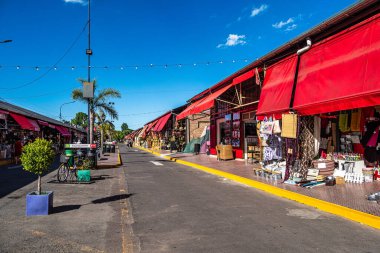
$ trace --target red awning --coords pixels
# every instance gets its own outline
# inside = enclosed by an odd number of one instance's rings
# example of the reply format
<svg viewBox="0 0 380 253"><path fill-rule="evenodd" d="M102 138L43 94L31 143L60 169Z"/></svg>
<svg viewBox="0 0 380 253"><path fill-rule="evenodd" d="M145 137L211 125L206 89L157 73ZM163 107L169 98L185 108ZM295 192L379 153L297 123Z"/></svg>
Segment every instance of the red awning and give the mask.
<svg viewBox="0 0 380 253"><path fill-rule="evenodd" d="M46 122L41 120L37 120L40 125L44 126L48 126L50 125Z"/></svg>
<svg viewBox="0 0 380 253"><path fill-rule="evenodd" d="M9 112L8 111L0 110L0 114L9 114Z"/></svg>
<svg viewBox="0 0 380 253"><path fill-rule="evenodd" d="M59 131L62 136L67 136L65 137L71 136L71 134L67 128L65 127L56 125L55 128L55 129Z"/></svg>
<svg viewBox="0 0 380 253"><path fill-rule="evenodd" d="M19 124L22 129L34 131L39 131L36 128L25 116L10 112L11 117Z"/></svg>
<svg viewBox="0 0 380 253"><path fill-rule="evenodd" d="M294 109L302 115L310 115L371 106L380 105L380 67L379 63L380 55L380 14L377 15L312 46L310 50L301 56L298 81L294 103Z"/></svg>
<svg viewBox="0 0 380 253"><path fill-rule="evenodd" d="M254 70L249 70L251 71L246 72L235 78L234 78L232 83L233 85L241 83L253 77L255 74Z"/></svg>
<svg viewBox="0 0 380 253"><path fill-rule="evenodd" d="M159 120L155 120L154 122L149 123L147 128L146 129L146 133L147 133L155 126L158 121Z"/></svg>
<svg viewBox="0 0 380 253"><path fill-rule="evenodd" d="M290 102L296 67L297 59L297 55L292 55L269 67L266 72L258 106L257 115L266 116L275 116L283 113L289 111Z"/></svg>
<svg viewBox="0 0 380 253"><path fill-rule="evenodd" d="M36 121L28 118L29 122L34 126L34 131L35 131L39 132L40 130L40 128Z"/></svg>
<svg viewBox="0 0 380 253"><path fill-rule="evenodd" d="M168 113L160 118L159 118L157 123L153 129L153 131L158 132L162 131L162 130L165 126L167 122L170 118L172 114L171 112L169 113Z"/></svg>
<svg viewBox="0 0 380 253"><path fill-rule="evenodd" d="M176 117L177 121L184 118L190 115L197 114L209 109L214 106L214 100L224 93L225 92L235 84L231 83L225 87L221 89L220 89L204 98L195 102L189 106Z"/></svg>

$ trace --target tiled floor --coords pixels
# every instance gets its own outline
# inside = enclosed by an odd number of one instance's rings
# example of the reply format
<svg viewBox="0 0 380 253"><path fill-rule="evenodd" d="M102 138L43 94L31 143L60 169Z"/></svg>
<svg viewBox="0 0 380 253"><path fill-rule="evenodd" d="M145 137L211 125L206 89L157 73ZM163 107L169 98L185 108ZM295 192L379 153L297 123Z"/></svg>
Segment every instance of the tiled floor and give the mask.
<svg viewBox="0 0 380 253"><path fill-rule="evenodd" d="M202 154L198 155L178 153L176 154L171 154L172 158L173 157L223 171L241 176L246 178L253 179L268 184L284 189L305 195L315 198L333 203L371 214L378 216L380 216L380 204L366 200L366 195L380 191L380 181L376 181L372 183L355 184L353 183L346 183L342 185L328 186L322 186L311 189L285 184L281 181L277 181L268 179L254 175L253 169L256 164L248 164L244 161L231 160L227 161L218 161L215 157ZM170 153L165 151L160 153L170 155Z"/></svg>

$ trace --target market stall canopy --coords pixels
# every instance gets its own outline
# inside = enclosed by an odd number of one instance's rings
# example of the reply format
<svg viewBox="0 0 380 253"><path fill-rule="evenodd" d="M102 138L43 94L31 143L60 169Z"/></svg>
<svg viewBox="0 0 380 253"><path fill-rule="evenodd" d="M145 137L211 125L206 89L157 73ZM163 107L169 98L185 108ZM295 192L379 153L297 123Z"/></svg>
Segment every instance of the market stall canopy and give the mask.
<svg viewBox="0 0 380 253"><path fill-rule="evenodd" d="M28 118L28 121L33 125L35 130L33 130L39 132L40 130L40 128L38 124L35 120L31 119Z"/></svg>
<svg viewBox="0 0 380 253"><path fill-rule="evenodd" d="M34 131L39 131L39 126L38 129L30 122L28 118L25 117L25 116L10 112L11 117L19 124L22 129Z"/></svg>
<svg viewBox="0 0 380 253"><path fill-rule="evenodd" d="M253 78L251 77L255 76L255 72L252 68L252 70L246 72L234 78L233 79L232 84L235 85L243 82L247 80Z"/></svg>
<svg viewBox="0 0 380 253"><path fill-rule="evenodd" d="M380 56L380 13L368 19L312 46L310 50L301 56L298 79L294 103L294 109L299 113L303 115L310 115L357 108L372 106L380 104L380 66L379 62Z"/></svg>
<svg viewBox="0 0 380 253"><path fill-rule="evenodd" d="M55 129L59 131L61 135L67 137L71 136L71 134L68 130L68 129L62 126L57 126L59 125L55 126Z"/></svg>
<svg viewBox="0 0 380 253"><path fill-rule="evenodd" d="M172 114L170 111L169 113L165 114L165 115L158 119L158 121L153 129L153 131L158 132L162 131L165 126L167 122L170 118Z"/></svg>
<svg viewBox="0 0 380 253"><path fill-rule="evenodd" d="M294 79L296 69L297 57L296 55L291 55L268 68L265 76L263 86L260 97L257 114L259 116L273 116L273 115L277 118L281 117L281 114L289 111L290 102L291 98Z"/></svg>
<svg viewBox="0 0 380 253"><path fill-rule="evenodd" d="M225 92L235 84L231 83L223 88L216 91L217 92L212 93L204 98L197 101L190 105L183 111L179 114L177 115L176 120L180 120L190 115L197 114L209 109L214 106L214 102L216 98L217 98Z"/></svg>
<svg viewBox="0 0 380 253"><path fill-rule="evenodd" d="M49 123L46 122L41 120L38 120L38 123L43 126L49 126Z"/></svg>

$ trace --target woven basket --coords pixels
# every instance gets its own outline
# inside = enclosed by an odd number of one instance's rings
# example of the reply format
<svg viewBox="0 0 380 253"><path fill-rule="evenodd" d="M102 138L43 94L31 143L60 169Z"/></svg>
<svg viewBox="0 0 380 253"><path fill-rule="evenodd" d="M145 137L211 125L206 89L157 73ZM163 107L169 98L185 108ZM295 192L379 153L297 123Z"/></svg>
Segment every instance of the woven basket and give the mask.
<svg viewBox="0 0 380 253"><path fill-rule="evenodd" d="M335 165L334 161L328 160L315 160L311 163L313 163L314 168L319 170L319 175L328 176L333 175L335 167ZM324 164L326 165L321 165Z"/></svg>

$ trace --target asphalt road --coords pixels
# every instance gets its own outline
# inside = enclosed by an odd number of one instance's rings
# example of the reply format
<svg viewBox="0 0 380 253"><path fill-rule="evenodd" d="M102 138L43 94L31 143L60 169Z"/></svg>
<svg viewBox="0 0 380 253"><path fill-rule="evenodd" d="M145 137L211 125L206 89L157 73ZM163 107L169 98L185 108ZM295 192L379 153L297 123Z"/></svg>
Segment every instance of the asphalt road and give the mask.
<svg viewBox="0 0 380 253"><path fill-rule="evenodd" d="M342 218L325 213L298 203L267 194L258 190L163 159L146 152L121 146L120 150L127 183L127 191L131 196L128 200L131 225L131 239L134 243L134 252L219 252L369 252L380 253L380 231L371 228Z"/></svg>

